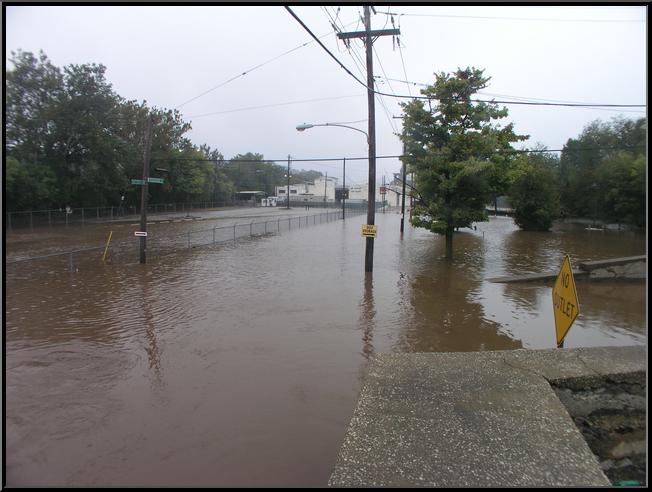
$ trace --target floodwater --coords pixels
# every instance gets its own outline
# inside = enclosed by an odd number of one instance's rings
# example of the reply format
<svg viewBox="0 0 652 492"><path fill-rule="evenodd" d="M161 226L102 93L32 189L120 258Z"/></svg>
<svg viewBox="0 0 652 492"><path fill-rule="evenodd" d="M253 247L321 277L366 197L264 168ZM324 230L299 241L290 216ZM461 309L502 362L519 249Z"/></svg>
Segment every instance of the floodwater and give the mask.
<svg viewBox="0 0 652 492"><path fill-rule="evenodd" d="M496 218L455 234L455 260L444 260L444 239L408 225L402 239L399 233L400 215L377 213L373 279L364 275L364 241L360 232L364 215L259 238L177 251L140 266L137 262L86 263L72 274L59 264L24 262L6 266L6 481L8 485L149 486L326 486L355 406L369 356L383 352L473 351L555 347L551 286L536 284L496 284L485 279L497 276L557 271L567 252L573 262L646 254L646 235L620 231L587 231L581 226L566 225L551 233L522 233L509 218ZM577 282L581 313L567 336L565 347L647 344L646 283ZM106 238L107 226L15 232L6 239L7 256L69 248L72 239L88 245ZM180 232L187 224L161 224L151 235L168 227ZM125 224L124 238L138 228Z"/></svg>

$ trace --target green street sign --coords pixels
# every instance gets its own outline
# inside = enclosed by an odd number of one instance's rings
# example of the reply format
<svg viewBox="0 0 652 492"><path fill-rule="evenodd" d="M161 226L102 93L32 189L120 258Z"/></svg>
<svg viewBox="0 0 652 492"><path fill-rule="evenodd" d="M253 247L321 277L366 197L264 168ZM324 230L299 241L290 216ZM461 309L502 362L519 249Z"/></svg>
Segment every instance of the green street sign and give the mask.
<svg viewBox="0 0 652 492"><path fill-rule="evenodd" d="M163 184L165 179L161 178L150 177L147 179L148 183Z"/></svg>
<svg viewBox="0 0 652 492"><path fill-rule="evenodd" d="M136 185L143 185L146 183L141 179L131 179L131 184Z"/></svg>

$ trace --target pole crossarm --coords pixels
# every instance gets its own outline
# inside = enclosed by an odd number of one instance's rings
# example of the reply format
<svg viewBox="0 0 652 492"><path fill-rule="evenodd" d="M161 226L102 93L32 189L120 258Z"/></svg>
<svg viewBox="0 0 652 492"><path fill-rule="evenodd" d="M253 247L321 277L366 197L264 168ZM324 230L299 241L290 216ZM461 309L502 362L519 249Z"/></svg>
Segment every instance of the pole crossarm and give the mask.
<svg viewBox="0 0 652 492"><path fill-rule="evenodd" d="M337 37L341 39L346 39L364 37L368 35L372 37L382 36L387 35L400 35L400 29L388 29L386 30L372 30L368 31L346 32L338 33Z"/></svg>

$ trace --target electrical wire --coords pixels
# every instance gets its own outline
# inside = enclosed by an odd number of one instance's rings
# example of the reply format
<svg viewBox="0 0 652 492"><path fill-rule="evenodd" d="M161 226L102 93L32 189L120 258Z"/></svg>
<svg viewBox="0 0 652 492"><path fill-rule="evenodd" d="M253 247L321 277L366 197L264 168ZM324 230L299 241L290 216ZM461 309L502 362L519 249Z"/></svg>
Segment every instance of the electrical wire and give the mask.
<svg viewBox="0 0 652 492"><path fill-rule="evenodd" d="M397 37L397 43L399 51L402 66L404 75L407 80L408 78L405 66L404 59L402 54L402 50L399 37ZM411 98L412 96L409 84L408 87L408 92L410 96ZM394 20L392 16L392 24L394 27Z"/></svg>
<svg viewBox="0 0 652 492"><path fill-rule="evenodd" d="M229 83L241 77L278 59L302 48L315 41L311 40L287 51L270 59L226 80L218 85L207 90L196 96L185 101L178 105L172 109L177 109L209 93L228 84ZM330 32L319 37L320 39L333 34ZM348 25L351 25L355 22L353 22Z"/></svg>
<svg viewBox="0 0 652 492"><path fill-rule="evenodd" d="M392 94L383 93L367 86L367 84L356 77L347 67L343 65L337 57L330 52L327 48L288 6L285 6L286 9L297 21L340 66L343 69L360 84L373 93L390 97L429 100L436 99L425 96L416 96ZM533 106L551 106L574 107L646 107L646 105L634 104L585 104L563 103L528 102L516 101L505 101L474 99L462 101L465 102L498 104L507 104ZM450 101L455 102L460 100L454 99L439 99L439 101Z"/></svg>
<svg viewBox="0 0 652 492"><path fill-rule="evenodd" d="M357 95L339 96L302 100L256 106L247 107L235 109L189 116L186 118L197 118L243 111L251 110L274 107L297 104L322 101L343 99L347 98L362 97L365 95L363 94Z"/></svg>
<svg viewBox="0 0 652 492"><path fill-rule="evenodd" d="M380 12L381 14L390 15L416 17L429 17L452 18L464 18L490 20L508 20L531 21L571 22L605 22L609 23L628 22L645 22L645 20L639 19L576 19L544 18L511 17L479 16L459 15L437 14L416 14L389 12Z"/></svg>
<svg viewBox="0 0 652 492"><path fill-rule="evenodd" d="M583 152L588 151L617 150L628 150L632 149L645 148L647 145L634 145L630 146L604 147L589 147L577 148L555 149L502 149L493 151L484 155L486 156L500 154L523 153ZM291 162L340 162L345 158L347 162L352 161L368 161L368 156L363 157L349 157L326 158L309 158L303 159L291 157ZM287 163L288 157L280 159L269 159L265 158L261 160L235 159L223 160L224 163L274 163L278 162ZM185 161L208 162L215 162L219 160L215 159L209 159L174 157L157 157L153 156L151 160L168 161ZM398 155L376 156L376 159L400 159L411 156L403 154L404 155Z"/></svg>
<svg viewBox="0 0 652 492"><path fill-rule="evenodd" d="M570 101L549 99L520 96L514 96L510 95L484 92L485 91L478 91L477 94L487 96L492 96L516 99L519 99L525 101L542 102L559 103L566 103L575 104L578 109L594 109L608 111L616 111L626 113L636 113L638 114L645 113L645 111L630 111L618 109L613 109L596 106L595 105L583 106L581 105L588 104L577 101ZM428 87L429 84L414 82L408 80L396 79L391 78L390 80L408 85L408 90L409 92L409 85L416 86ZM406 79L408 78L405 73Z"/></svg>

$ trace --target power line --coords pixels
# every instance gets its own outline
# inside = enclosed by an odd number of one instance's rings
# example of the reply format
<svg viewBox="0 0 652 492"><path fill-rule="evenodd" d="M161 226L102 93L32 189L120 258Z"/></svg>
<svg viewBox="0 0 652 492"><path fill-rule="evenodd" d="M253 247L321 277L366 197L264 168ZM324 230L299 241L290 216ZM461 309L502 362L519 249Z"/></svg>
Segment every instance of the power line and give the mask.
<svg viewBox="0 0 652 492"><path fill-rule="evenodd" d="M365 95L363 93L358 95L338 96L303 100L293 101L256 106L247 107L235 109L216 112L208 113L197 115L187 116L187 118L197 118L209 116L243 111L266 108L305 103L310 102L316 102L321 101L343 99L345 98L362 97Z"/></svg>
<svg viewBox="0 0 652 492"><path fill-rule="evenodd" d="M492 96L519 99L525 101L559 103L567 103L579 105L588 104L576 101L555 100L551 99L539 98L492 93L478 91L478 94L486 96ZM587 106L575 106L579 109L594 109L606 111L616 111L626 113L634 113L641 114L646 112L644 111L630 111L618 109L614 109L591 105ZM429 84L400 79L388 78L390 80L408 85L408 92L410 85L417 86L428 87ZM406 79L408 78L406 73L404 72ZM399 52L400 50L400 43L399 45Z"/></svg>
<svg viewBox="0 0 652 492"><path fill-rule="evenodd" d="M591 147L556 149L501 149L483 154L484 156L508 153L541 153L564 152L597 151L606 150L627 150L641 148L645 148L647 145L634 145L630 146L604 147ZM272 159L264 158L259 160L243 159L237 159L221 160L224 164L233 163L257 163L261 164L266 163L287 162L287 158L277 159ZM213 162L221 161L217 159L186 158L182 157L162 157L156 158L152 157L152 161L156 160L163 161L178 161ZM302 159L292 157L291 162L341 162L344 157L339 157L333 158L308 158ZM398 155L376 156L376 159L399 159L412 156L403 154L404 155ZM364 157L345 157L347 162L360 160L364 161L368 161L368 155Z"/></svg>
<svg viewBox="0 0 652 492"><path fill-rule="evenodd" d="M449 99L437 99L440 101L465 102L515 105L538 106L586 107L646 107L646 105L618 104L596 104L556 103L534 102L512 101L472 99L467 100ZM343 69L360 84L375 94L398 98L432 100L437 98L422 96L416 96L392 94L383 93L367 86L367 84L359 79L345 66L340 61L337 57L330 52L327 48L288 6L284 7L300 24L337 63Z"/></svg>
<svg viewBox="0 0 652 492"><path fill-rule="evenodd" d="M311 40L272 58L241 73L236 75L216 86L211 88L192 98L178 105L173 109L177 109L231 82L241 77L250 73L255 70L264 66L305 46L314 42ZM330 35L333 32L330 32L319 37L322 38ZM353 23L348 24L352 25Z"/></svg>
<svg viewBox="0 0 652 492"><path fill-rule="evenodd" d="M390 12L379 12L386 15L390 15L416 17L429 17L452 18L464 18L490 20L508 20L531 21L571 22L605 22L609 23L628 22L646 22L642 19L584 19L552 18L539 18L517 17L476 16L464 15L431 14L414 14Z"/></svg>

